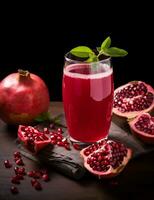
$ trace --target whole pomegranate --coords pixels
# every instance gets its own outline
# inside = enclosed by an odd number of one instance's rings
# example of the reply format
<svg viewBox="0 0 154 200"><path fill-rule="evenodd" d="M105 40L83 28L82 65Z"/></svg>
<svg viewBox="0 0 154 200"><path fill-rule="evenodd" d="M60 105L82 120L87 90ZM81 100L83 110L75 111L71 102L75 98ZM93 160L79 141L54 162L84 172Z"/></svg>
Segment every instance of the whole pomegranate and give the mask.
<svg viewBox="0 0 154 200"><path fill-rule="evenodd" d="M139 138L144 142L149 143L153 143L154 145L154 117L153 117L148 113L143 113L134 118L129 120L129 125L132 133Z"/></svg>
<svg viewBox="0 0 154 200"><path fill-rule="evenodd" d="M43 113L48 111L50 101L49 94L47 87L42 79L38 76L27 71L22 70L18 70L18 73L13 73L9 75L0 82L0 118L8 124L28 124L32 122L39 115Z"/></svg>
<svg viewBox="0 0 154 200"><path fill-rule="evenodd" d="M136 116L143 112L149 112L153 111L154 107L154 89L149 85L144 82L140 81L132 81L116 89L114 93L114 97L113 112L115 115L126 118L131 118Z"/></svg>
<svg viewBox="0 0 154 200"><path fill-rule="evenodd" d="M129 148L128 148L123 144L122 143L111 140L103 140L95 144L93 144L81 150L80 153L84 160L84 165L87 170L94 175L98 176L100 178L109 178L117 176L125 167L132 156L132 150Z"/></svg>

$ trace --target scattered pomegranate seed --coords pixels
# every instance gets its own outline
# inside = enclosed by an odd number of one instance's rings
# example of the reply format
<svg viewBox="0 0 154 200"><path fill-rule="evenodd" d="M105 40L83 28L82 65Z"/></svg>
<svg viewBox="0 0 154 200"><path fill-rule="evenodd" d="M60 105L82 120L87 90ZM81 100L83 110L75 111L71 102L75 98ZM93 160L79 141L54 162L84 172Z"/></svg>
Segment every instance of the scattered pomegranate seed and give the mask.
<svg viewBox="0 0 154 200"><path fill-rule="evenodd" d="M33 187L36 181L37 183L37 180L33 178L32 180L31 178L31 183Z"/></svg>
<svg viewBox="0 0 154 200"><path fill-rule="evenodd" d="M28 173L27 171L27 175L30 177L33 177L34 176L34 172L33 171L29 171Z"/></svg>
<svg viewBox="0 0 154 200"><path fill-rule="evenodd" d="M10 189L13 194L15 194L19 193L18 188L14 186L10 186L12 187Z"/></svg>
<svg viewBox="0 0 154 200"><path fill-rule="evenodd" d="M5 168L11 168L12 166L12 165L9 160L5 160L4 162Z"/></svg>
<svg viewBox="0 0 154 200"><path fill-rule="evenodd" d="M49 178L48 174L43 174L42 177L43 180L47 182L48 180L49 182Z"/></svg>
<svg viewBox="0 0 154 200"><path fill-rule="evenodd" d="M41 169L43 170L36 170L28 171L27 174L29 177L33 177L33 179L31 181L32 186L37 190L42 190L42 186L40 182L36 179L42 178L42 180L47 181L45 182L49 181L49 178L48 173L46 169ZM24 180L24 175L26 175L26 171L24 167L20 167L16 166L14 167L15 177L14 175L11 179L11 182L14 184L20 184L20 181L23 180ZM13 154L15 162L18 165L24 165L20 152L17 151ZM15 194L19 192L17 187L13 186L12 185L10 189L13 194ZM9 160L5 160L4 163L5 167L8 168L12 167L12 165Z"/></svg>
<svg viewBox="0 0 154 200"><path fill-rule="evenodd" d="M16 158L18 158L16 157L21 158L21 156L20 152L14 152L14 157Z"/></svg>
<svg viewBox="0 0 154 200"><path fill-rule="evenodd" d="M23 175L27 174L25 172L25 168L23 167L20 168L18 168L17 172L19 173L17 174Z"/></svg>
<svg viewBox="0 0 154 200"><path fill-rule="evenodd" d="M35 182L33 186L36 190L42 190L42 186L41 186L40 182L36 181Z"/></svg>
<svg viewBox="0 0 154 200"><path fill-rule="evenodd" d="M64 146L64 143L62 141L58 141L57 144L59 146Z"/></svg>
<svg viewBox="0 0 154 200"><path fill-rule="evenodd" d="M39 179L41 176L41 172L33 170L33 175L34 173L33 177L37 179Z"/></svg>
<svg viewBox="0 0 154 200"><path fill-rule="evenodd" d="M14 167L15 174L17 175L18 173L19 167Z"/></svg>
<svg viewBox="0 0 154 200"><path fill-rule="evenodd" d="M20 157L19 159L15 161L17 165L22 166L24 165L23 161Z"/></svg>
<svg viewBox="0 0 154 200"><path fill-rule="evenodd" d="M70 150L71 149L69 143L65 143L64 145L65 149Z"/></svg>
<svg viewBox="0 0 154 200"><path fill-rule="evenodd" d="M78 145L80 144L74 143L73 142L73 147L77 150L81 150L80 146Z"/></svg>

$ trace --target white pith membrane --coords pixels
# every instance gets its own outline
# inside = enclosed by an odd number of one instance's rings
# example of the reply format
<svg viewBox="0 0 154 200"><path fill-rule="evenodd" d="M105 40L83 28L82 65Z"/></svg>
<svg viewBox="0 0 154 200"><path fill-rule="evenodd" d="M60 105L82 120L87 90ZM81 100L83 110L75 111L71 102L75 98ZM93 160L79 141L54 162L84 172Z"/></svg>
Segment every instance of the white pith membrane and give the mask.
<svg viewBox="0 0 154 200"><path fill-rule="evenodd" d="M113 109L113 113L119 116L124 117L131 118L136 116L140 113L144 112L148 112L154 109L154 90L151 86L140 81L133 81L116 89L114 93L114 100Z"/></svg>
<svg viewBox="0 0 154 200"><path fill-rule="evenodd" d="M122 171L129 161L132 155L132 150L128 148L124 145L121 143L110 140L106 140L108 141L101 141L100 143L91 145L88 147L80 151L81 156L84 158L84 165L87 170L93 174L98 176L100 178L107 178L116 176ZM94 167L96 167L96 169L93 168L90 164L89 160L93 159L92 163L93 161L94 163L94 157L96 157L96 162ZM99 159L97 153L102 153L99 155L104 157L103 158L102 160L97 160ZM97 169L97 165L101 170L98 171ZM90 150L90 148L92 149L96 149L94 150ZM105 155L104 152L107 152ZM112 154L114 151L114 157L113 154ZM89 152L89 156L87 152ZM101 169L105 169L104 171ZM98 162L99 164L99 165L97 164ZM89 151L94 151L92 152ZM120 148L120 152L119 150ZM107 163L106 161L107 159ZM112 165L111 163L112 161Z"/></svg>
<svg viewBox="0 0 154 200"><path fill-rule="evenodd" d="M154 117L153 117L148 113L143 113L139 115L135 118L129 121L129 125L130 125L132 130L137 134L137 133L144 137L145 137L149 138L154 139ZM152 133L151 131L152 129Z"/></svg>

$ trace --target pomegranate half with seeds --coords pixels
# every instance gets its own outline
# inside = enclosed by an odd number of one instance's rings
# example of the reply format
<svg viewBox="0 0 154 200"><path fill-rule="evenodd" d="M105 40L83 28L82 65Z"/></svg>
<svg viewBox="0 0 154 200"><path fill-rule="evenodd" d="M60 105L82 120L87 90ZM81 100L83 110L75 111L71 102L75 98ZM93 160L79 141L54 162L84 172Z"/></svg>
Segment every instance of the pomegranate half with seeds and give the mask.
<svg viewBox="0 0 154 200"><path fill-rule="evenodd" d="M135 118L131 120L129 120L129 123L131 130L132 133L143 141L149 143L154 143L154 117L153 117L148 113L143 113L141 114Z"/></svg>
<svg viewBox="0 0 154 200"><path fill-rule="evenodd" d="M108 178L116 176L122 171L127 164L130 159L132 155L132 151L131 149L126 147L124 144L110 140L103 140L96 144L93 144L81 150L80 154L84 159L84 165L87 170L100 178Z"/></svg>
<svg viewBox="0 0 154 200"><path fill-rule="evenodd" d="M114 93L113 113L118 116L127 118L131 118L136 116L143 112L149 112L153 110L154 108L154 89L149 85L144 82L140 81L133 81L116 89Z"/></svg>
<svg viewBox="0 0 154 200"><path fill-rule="evenodd" d="M37 152L43 148L47 145L50 144L51 141L49 137L43 132L38 131L38 130L31 126L26 126L20 125L18 129L18 136L19 140L23 142L26 147L33 152Z"/></svg>

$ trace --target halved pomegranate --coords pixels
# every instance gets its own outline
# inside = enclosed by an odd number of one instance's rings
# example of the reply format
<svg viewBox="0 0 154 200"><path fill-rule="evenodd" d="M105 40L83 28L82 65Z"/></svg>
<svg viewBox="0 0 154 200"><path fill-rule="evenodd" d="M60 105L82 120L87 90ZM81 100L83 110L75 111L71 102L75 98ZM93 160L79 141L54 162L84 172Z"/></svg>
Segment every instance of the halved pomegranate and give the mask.
<svg viewBox="0 0 154 200"><path fill-rule="evenodd" d="M134 117L143 112L149 112L153 110L154 108L154 89L149 85L144 82L140 81L133 81L116 89L114 93L114 97L113 112L114 114L119 116L122 117L130 118Z"/></svg>
<svg viewBox="0 0 154 200"><path fill-rule="evenodd" d="M154 143L154 117L153 117L148 113L143 113L141 114L135 118L131 120L129 120L129 123L131 131L134 135L138 137L143 141L149 143Z"/></svg>
<svg viewBox="0 0 154 200"><path fill-rule="evenodd" d="M20 125L18 129L18 137L24 144L27 148L33 152L37 152L46 146L46 145L50 144L51 140L47 135L43 132L38 131L38 130L31 126L26 126Z"/></svg>
<svg viewBox="0 0 154 200"><path fill-rule="evenodd" d="M104 140L102 141L98 142L100 143L93 144L85 148L80 151L81 156L84 158L84 165L87 170L93 174L98 176L100 178L107 178L117 176L124 168L126 166L132 155L132 151L131 149L126 147L124 144L110 140Z"/></svg>

